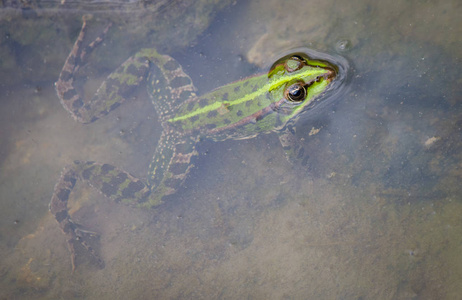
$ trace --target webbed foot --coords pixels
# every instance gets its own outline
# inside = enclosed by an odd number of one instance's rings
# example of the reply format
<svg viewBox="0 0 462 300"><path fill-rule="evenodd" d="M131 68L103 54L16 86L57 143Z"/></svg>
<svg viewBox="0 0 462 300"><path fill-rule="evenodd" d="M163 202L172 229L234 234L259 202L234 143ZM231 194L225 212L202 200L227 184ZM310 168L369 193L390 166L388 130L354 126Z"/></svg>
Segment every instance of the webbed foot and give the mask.
<svg viewBox="0 0 462 300"><path fill-rule="evenodd" d="M90 254L91 261L95 263L99 269L103 269L105 266L104 262L96 252L91 245L93 239L99 239L99 235L95 232L90 231L83 229L81 225L75 223L71 220L69 220L70 227L73 231L71 235L69 235L68 244L69 250L71 255L72 273L75 271L76 265L75 260L76 262L76 256L75 243L82 245L86 249L86 253Z"/></svg>

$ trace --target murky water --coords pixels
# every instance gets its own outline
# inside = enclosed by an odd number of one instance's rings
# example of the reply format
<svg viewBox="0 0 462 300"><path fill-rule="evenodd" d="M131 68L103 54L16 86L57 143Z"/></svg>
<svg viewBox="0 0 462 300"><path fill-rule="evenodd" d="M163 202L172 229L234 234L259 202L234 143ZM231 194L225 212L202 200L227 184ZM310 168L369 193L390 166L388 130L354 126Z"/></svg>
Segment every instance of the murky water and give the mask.
<svg viewBox="0 0 462 300"><path fill-rule="evenodd" d="M145 6L134 2L97 8L68 2L63 4L32 2L21 8L14 2L6 2L1 9L0 79L0 154L0 299L168 299L173 298L200 299L459 299L461 294L462 264L462 135L461 24L462 4L457 1L400 1L392 6L386 1L291 1L237 1L224 9L200 0L193 4L165 1ZM104 77L137 50L150 45L178 59L201 93L250 75L272 64L279 54L301 47L346 57L349 67L345 90L336 100L305 115L297 123L297 135L308 154L306 167L289 165L276 135L264 135L251 140L201 143L199 163L171 202L154 210L141 210L114 203L82 183L74 191L70 202L72 219L101 236L93 241L106 266L99 270L80 248L77 253L77 268L73 275L65 237L47 207L62 167L76 159L109 162L144 179L161 131L145 90L138 91L137 97L99 121L86 125L75 123L61 105L52 87L80 29L82 14L93 11L91 34L97 35L109 19L114 23L104 42L84 68L82 73L94 79L83 87L90 96Z"/></svg>

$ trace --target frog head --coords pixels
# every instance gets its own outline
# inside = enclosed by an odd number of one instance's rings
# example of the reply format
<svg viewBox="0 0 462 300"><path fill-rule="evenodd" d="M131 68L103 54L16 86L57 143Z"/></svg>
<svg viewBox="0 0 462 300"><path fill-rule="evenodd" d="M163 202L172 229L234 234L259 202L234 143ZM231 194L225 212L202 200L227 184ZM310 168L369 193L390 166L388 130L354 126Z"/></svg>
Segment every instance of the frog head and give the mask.
<svg viewBox="0 0 462 300"><path fill-rule="evenodd" d="M321 94L328 90L331 82L336 78L338 72L336 67L326 61L310 59L305 53L294 53L286 56L275 62L268 73L268 90L271 100L271 102L275 104L273 108L279 115L280 120L284 123L295 118L314 104Z"/></svg>

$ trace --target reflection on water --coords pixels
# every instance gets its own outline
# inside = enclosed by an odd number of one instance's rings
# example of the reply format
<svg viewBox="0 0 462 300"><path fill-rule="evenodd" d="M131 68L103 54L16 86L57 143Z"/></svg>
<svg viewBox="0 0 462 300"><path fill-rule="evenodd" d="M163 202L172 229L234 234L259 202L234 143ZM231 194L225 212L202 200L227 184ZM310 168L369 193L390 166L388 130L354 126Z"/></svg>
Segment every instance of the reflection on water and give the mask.
<svg viewBox="0 0 462 300"><path fill-rule="evenodd" d="M404 1L393 6L378 2L354 1L346 8L333 1L291 1L283 4L278 1L254 1L232 5L211 22L213 7L200 0L193 5L176 3L178 16L165 5L136 9L151 17L125 23L121 6L114 13L94 14L92 34L96 35L108 19L116 24L83 72L97 78L83 87L90 95L106 75L138 48L153 45L177 58L202 92L252 74L254 68L241 59L264 67L272 63L271 59L288 50L303 47L345 56L351 66L347 92L331 105L313 110L298 121L296 135L304 145L308 157L306 166L291 166L286 160L278 139L271 134L247 141L202 142L199 163L173 200L159 209L146 211L115 204L81 183L73 192L70 212L74 220L100 235L92 244L105 260L106 267L99 271L81 248L77 249L77 270L71 275L70 257L65 238L47 208L54 185L64 165L77 159L110 162L144 178L160 133L155 113L143 90L138 92L137 98L95 123L84 125L76 123L61 106L52 86L58 75L80 27L80 13L45 7L33 2L29 8L2 7L0 56L2 83L1 117L0 232L0 297L5 299L110 298L233 298L358 299L455 299L462 292L459 283L462 276L461 243L461 141L460 22L461 6L455 1L442 1L438 4Z"/></svg>

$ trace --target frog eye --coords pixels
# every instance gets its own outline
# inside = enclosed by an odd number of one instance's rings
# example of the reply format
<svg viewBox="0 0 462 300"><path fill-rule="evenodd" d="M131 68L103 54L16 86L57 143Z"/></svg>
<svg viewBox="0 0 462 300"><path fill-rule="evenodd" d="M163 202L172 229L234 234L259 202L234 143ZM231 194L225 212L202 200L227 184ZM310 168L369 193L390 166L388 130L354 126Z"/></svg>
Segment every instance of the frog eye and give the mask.
<svg viewBox="0 0 462 300"><path fill-rule="evenodd" d="M291 102L299 102L303 101L306 97L307 93L305 87L300 83L295 83L287 88L284 92L284 95L287 100Z"/></svg>
<svg viewBox="0 0 462 300"><path fill-rule="evenodd" d="M297 71L303 67L303 60L300 56L296 55L293 55L286 61L284 66L286 70L286 71L291 72Z"/></svg>

